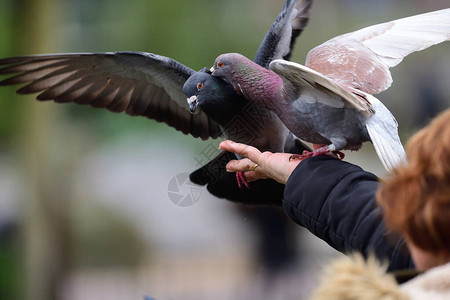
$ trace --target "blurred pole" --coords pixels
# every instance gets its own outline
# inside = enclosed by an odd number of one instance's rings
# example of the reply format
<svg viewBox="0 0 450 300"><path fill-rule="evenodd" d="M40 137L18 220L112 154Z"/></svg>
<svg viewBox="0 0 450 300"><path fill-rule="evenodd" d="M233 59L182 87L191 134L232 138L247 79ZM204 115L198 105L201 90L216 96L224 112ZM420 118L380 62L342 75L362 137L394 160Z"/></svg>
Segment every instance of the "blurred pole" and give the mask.
<svg viewBox="0 0 450 300"><path fill-rule="evenodd" d="M69 208L68 202L70 195L60 183L64 181L56 171L58 163L55 157L65 149L52 150L51 146L52 120L54 116L54 103L38 103L30 97L24 100L22 117L19 121L22 127L20 132L22 133L20 143L25 185L23 240L24 270L24 291L23 299L44 300L60 299L63 294L61 289L66 276L68 264ZM55 30L57 25L55 21L59 16L56 7L57 1L51 0L21 0L16 2L17 45L20 53L30 54L52 52L55 45L53 40Z"/></svg>

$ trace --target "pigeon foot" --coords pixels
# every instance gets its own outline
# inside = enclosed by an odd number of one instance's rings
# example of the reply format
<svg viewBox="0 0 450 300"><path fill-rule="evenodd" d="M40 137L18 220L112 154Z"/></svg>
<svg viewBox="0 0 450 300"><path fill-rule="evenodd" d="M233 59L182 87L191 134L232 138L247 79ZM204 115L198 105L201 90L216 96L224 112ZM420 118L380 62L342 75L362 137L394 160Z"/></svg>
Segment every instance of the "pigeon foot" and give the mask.
<svg viewBox="0 0 450 300"><path fill-rule="evenodd" d="M242 189L244 188L244 186L248 189L250 188L249 184L245 177L244 172L236 172L236 177L238 185L239 188Z"/></svg>
<svg viewBox="0 0 450 300"><path fill-rule="evenodd" d="M306 150L301 154L293 154L289 157L289 161L296 159L303 160L310 157L313 157L321 155L327 155L335 157L341 160L345 158L345 154L343 152L339 151L330 151L330 148L327 146L316 149L317 150L312 151L306 151Z"/></svg>

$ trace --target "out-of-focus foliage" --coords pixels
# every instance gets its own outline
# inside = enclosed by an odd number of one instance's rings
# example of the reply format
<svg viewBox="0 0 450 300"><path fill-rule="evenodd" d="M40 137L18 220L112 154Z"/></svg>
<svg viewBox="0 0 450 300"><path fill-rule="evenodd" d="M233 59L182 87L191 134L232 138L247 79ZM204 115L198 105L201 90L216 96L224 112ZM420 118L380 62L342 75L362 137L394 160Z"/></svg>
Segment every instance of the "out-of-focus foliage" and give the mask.
<svg viewBox="0 0 450 300"><path fill-rule="evenodd" d="M0 117L0 142L0 150L5 146L5 142L15 134L17 125L15 121L18 117L19 106L16 101L15 97L11 97L11 89L3 88L0 91ZM14 16L13 11L15 7L14 5L14 1L6 0L0 0L0 29L0 57L4 57L13 53L15 48L13 20Z"/></svg>

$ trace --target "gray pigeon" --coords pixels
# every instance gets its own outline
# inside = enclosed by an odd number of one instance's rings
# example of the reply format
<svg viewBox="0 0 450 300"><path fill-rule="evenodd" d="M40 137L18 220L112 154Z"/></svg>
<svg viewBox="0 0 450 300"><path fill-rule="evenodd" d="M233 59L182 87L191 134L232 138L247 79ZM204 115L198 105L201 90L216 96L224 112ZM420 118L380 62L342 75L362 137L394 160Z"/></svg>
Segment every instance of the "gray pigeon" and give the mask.
<svg viewBox="0 0 450 300"><path fill-rule="evenodd" d="M306 141L324 146L314 151L293 157L304 158L346 149L356 150L360 148L363 142L372 141L377 153L386 169L390 171L396 166L406 161L404 149L398 136L396 120L385 106L372 95L386 90L391 84L392 80L389 68L399 64L406 55L450 39L450 8L372 26L334 38L313 49L308 53L305 66L283 60L274 60L270 65L270 70L262 68L241 55L234 53L219 56L211 69L213 76L221 77L233 85L238 94L275 112L287 127L298 137Z"/></svg>
<svg viewBox="0 0 450 300"><path fill-rule="evenodd" d="M250 132L245 126L234 120L249 121L248 110L240 112L244 106L233 107L226 119L220 115L229 100L237 96L223 81L212 77L205 71L197 72L170 58L150 53L138 52L108 52L104 53L84 53L39 55L0 59L0 75L17 74L0 82L0 85L28 84L17 90L19 94L39 93L37 100L53 100L57 102L72 102L107 109L114 112L124 112L133 116L144 116L165 123L186 134L205 139L222 136L233 137L244 142L251 142L255 146L264 150L282 151L285 144L294 140L289 132L275 115L266 109L252 108L257 114L252 115L259 123L259 127L266 126L268 132L277 131L269 134L263 134L264 128L257 132L253 131L253 136L258 133L258 138L251 140L244 134ZM307 23L312 0L287 0L258 50L254 61L266 68L273 59L289 58L292 45ZM208 91L208 84L201 92L195 79L211 77L217 85L216 94L209 94L206 98L200 96ZM189 84L192 84L197 96L203 100L193 105L193 93L188 93L191 103L187 103L183 88L187 91L191 91ZM207 103L221 98L223 102L217 107L217 111L207 109ZM222 92L229 96L227 89L232 93L230 97L220 97ZM231 129L240 133L229 134ZM192 115L190 110L197 112Z"/></svg>
<svg viewBox="0 0 450 300"><path fill-rule="evenodd" d="M263 151L300 153L309 148L301 142L286 128L278 117L274 113L267 109L258 105L255 105L236 93L233 87L217 77L214 77L206 72L198 72L190 77L186 82L184 88L185 92L188 96L192 94L188 100L192 112L195 112L200 106L202 111L221 126L224 138L233 140L238 142L252 145ZM232 156L225 156L219 155L220 158L213 160L213 165L209 164L191 174L190 178L192 182L199 184L204 185L205 181L204 177L211 173L211 169L218 170L213 172L217 178L218 176L217 171L225 172L225 167L227 162L232 159L236 159L233 153ZM236 177L239 187L249 187L244 175L242 172L237 172Z"/></svg>

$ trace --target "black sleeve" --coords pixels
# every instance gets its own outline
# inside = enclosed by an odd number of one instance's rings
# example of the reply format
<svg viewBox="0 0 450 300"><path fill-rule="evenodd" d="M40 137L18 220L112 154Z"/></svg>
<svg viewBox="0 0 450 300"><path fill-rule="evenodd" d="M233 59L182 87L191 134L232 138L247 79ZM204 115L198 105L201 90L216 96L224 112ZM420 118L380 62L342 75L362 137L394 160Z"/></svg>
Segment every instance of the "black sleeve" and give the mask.
<svg viewBox="0 0 450 300"><path fill-rule="evenodd" d="M381 208L376 205L375 195L378 184L378 179L374 174L366 172L359 167L327 156L319 156L304 160L292 173L286 185L284 194L283 207L286 212L296 223L303 226L337 250L344 253L359 251L366 257L373 252L380 260L389 262L389 271L414 267L404 241L400 236L387 232L383 218Z"/></svg>

